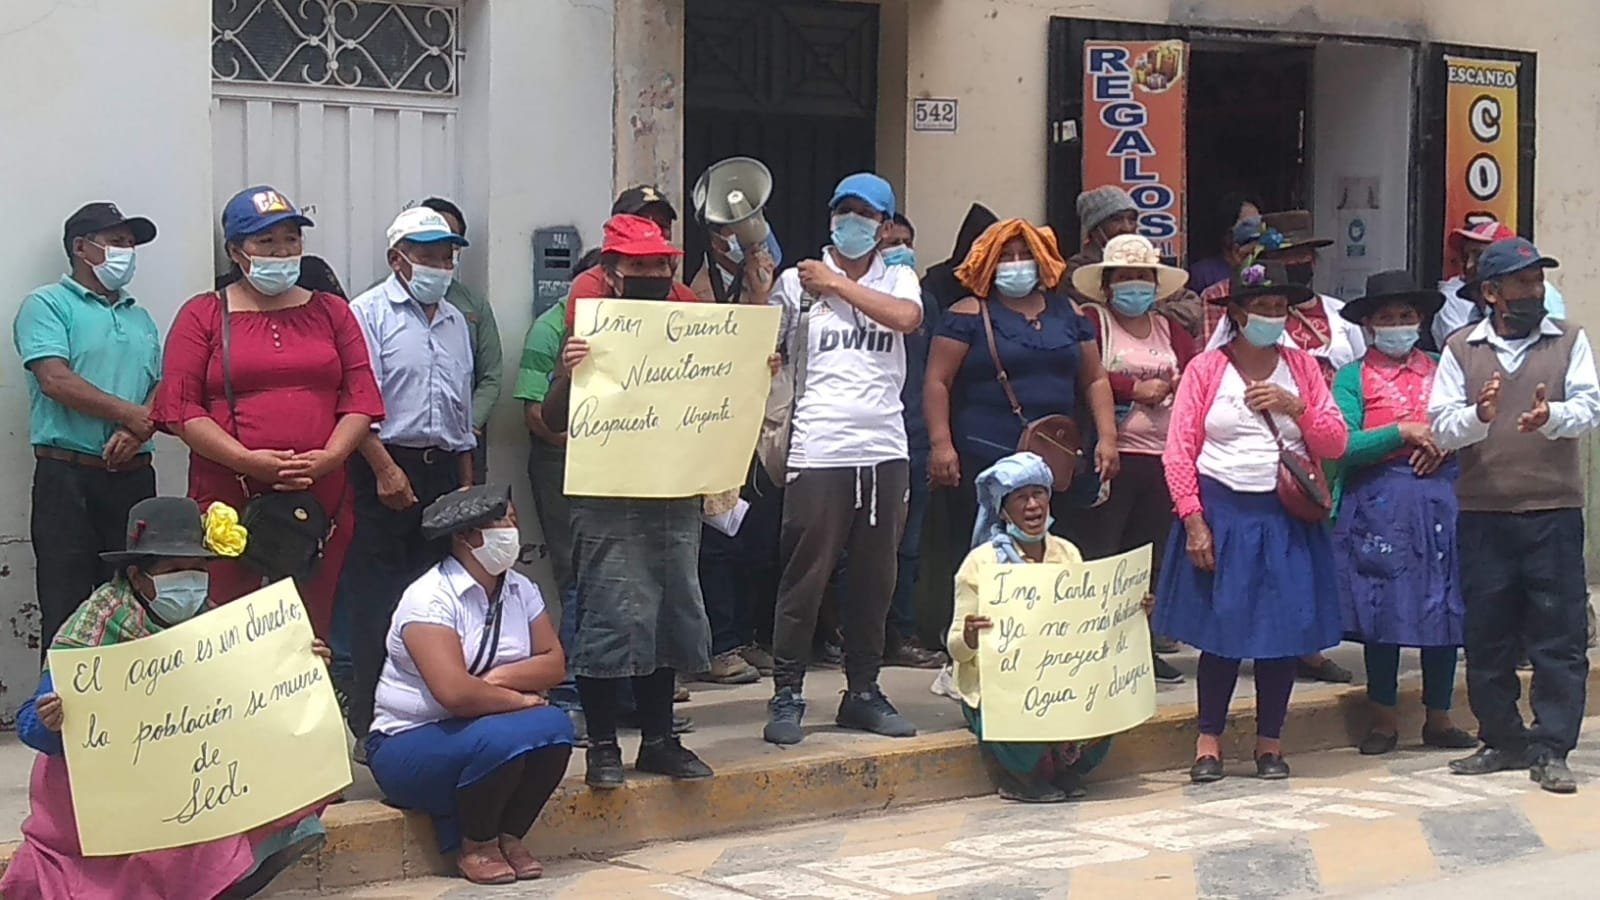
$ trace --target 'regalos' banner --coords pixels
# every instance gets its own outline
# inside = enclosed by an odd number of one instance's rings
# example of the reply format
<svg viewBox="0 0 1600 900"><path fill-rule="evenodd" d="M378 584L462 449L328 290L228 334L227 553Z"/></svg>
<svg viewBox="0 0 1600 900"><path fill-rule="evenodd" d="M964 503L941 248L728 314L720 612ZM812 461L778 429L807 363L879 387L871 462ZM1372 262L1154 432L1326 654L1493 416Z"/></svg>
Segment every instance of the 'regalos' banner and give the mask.
<svg viewBox="0 0 1600 900"><path fill-rule="evenodd" d="M1163 256L1182 259L1187 248L1185 223L1188 48L1183 41L1092 41L1084 45L1083 186L1085 190L1114 184L1127 190L1139 209L1139 232L1156 244Z"/></svg>

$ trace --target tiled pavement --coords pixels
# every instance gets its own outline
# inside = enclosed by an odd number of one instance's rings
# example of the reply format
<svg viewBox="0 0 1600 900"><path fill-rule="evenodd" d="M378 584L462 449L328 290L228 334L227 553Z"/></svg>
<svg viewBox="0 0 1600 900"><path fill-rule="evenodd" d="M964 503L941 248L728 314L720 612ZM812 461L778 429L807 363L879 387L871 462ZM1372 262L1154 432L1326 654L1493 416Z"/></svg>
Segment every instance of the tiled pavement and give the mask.
<svg viewBox="0 0 1600 900"><path fill-rule="evenodd" d="M936 898L940 900L1033 900L1037 898L1215 898L1219 900L1353 896L1399 884L1421 884L1516 862L1558 858L1600 849L1600 750L1581 750L1571 759L1585 787L1577 797L1558 797L1538 791L1521 772L1466 780L1442 771L1448 755L1410 750L1376 760L1343 750L1294 758L1294 779L1269 785L1248 777L1249 763L1232 764L1233 777L1213 786L1190 786L1183 772L1168 772L1096 785L1088 801L1064 806L1021 806L990 799L946 803L901 812L715 839L663 844L625 854L553 863L546 880L503 888L476 887L451 879L428 879L328 895L358 900L495 900L506 898L691 898L698 900ZM1600 737L1600 718L1589 720L1588 739Z"/></svg>

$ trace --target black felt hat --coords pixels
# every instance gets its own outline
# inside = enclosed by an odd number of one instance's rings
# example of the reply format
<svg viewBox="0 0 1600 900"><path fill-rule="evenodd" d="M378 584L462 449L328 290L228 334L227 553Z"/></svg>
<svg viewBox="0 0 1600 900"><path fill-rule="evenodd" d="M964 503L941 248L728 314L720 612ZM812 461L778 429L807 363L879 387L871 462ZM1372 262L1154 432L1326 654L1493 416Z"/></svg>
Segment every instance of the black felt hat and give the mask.
<svg viewBox="0 0 1600 900"><path fill-rule="evenodd" d="M1436 312L1442 307L1444 300L1443 294L1438 291L1420 288L1409 272L1402 270L1392 270L1368 275L1365 295L1346 304L1341 311L1341 317L1359 325L1384 306L1394 303L1402 303L1412 306L1424 319Z"/></svg>
<svg viewBox="0 0 1600 900"><path fill-rule="evenodd" d="M506 517L510 502L510 489L506 486L485 485L446 494L427 507L422 515L422 531L425 539L433 540L480 527Z"/></svg>
<svg viewBox="0 0 1600 900"><path fill-rule="evenodd" d="M1291 305L1305 302L1316 295L1309 287L1289 283L1284 265L1274 261L1262 261L1247 266L1232 275L1228 283L1229 289L1226 295L1212 298L1211 302L1220 305L1245 302L1256 296L1284 296Z"/></svg>

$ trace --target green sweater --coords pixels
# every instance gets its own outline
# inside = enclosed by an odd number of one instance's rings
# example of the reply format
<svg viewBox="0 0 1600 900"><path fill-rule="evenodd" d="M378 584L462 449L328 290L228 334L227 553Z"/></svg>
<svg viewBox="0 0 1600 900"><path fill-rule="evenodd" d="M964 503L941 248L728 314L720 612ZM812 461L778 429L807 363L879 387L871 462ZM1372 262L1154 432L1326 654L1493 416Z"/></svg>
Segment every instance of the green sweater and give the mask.
<svg viewBox="0 0 1600 900"><path fill-rule="evenodd" d="M1333 384L1334 399L1345 419L1350 434L1345 454L1332 466L1332 480L1334 507L1333 514L1337 518L1346 478L1357 470L1378 464L1405 447L1398 423L1371 429L1362 429L1365 418L1365 401L1362 375L1364 362L1359 359L1342 367L1336 374ZM1430 354L1430 358L1437 360L1437 356Z"/></svg>

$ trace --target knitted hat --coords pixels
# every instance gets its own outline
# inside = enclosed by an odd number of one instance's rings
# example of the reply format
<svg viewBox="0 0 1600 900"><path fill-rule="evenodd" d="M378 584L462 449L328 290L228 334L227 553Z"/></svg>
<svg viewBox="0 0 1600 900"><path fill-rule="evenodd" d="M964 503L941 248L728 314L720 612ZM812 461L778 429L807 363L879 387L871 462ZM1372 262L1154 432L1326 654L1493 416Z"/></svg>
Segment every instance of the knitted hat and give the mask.
<svg viewBox="0 0 1600 900"><path fill-rule="evenodd" d="M1077 214L1084 232L1091 231L1113 216L1128 212L1137 212L1137 207L1129 194L1123 188L1113 185L1106 185L1081 193L1077 200L1076 206Z"/></svg>

